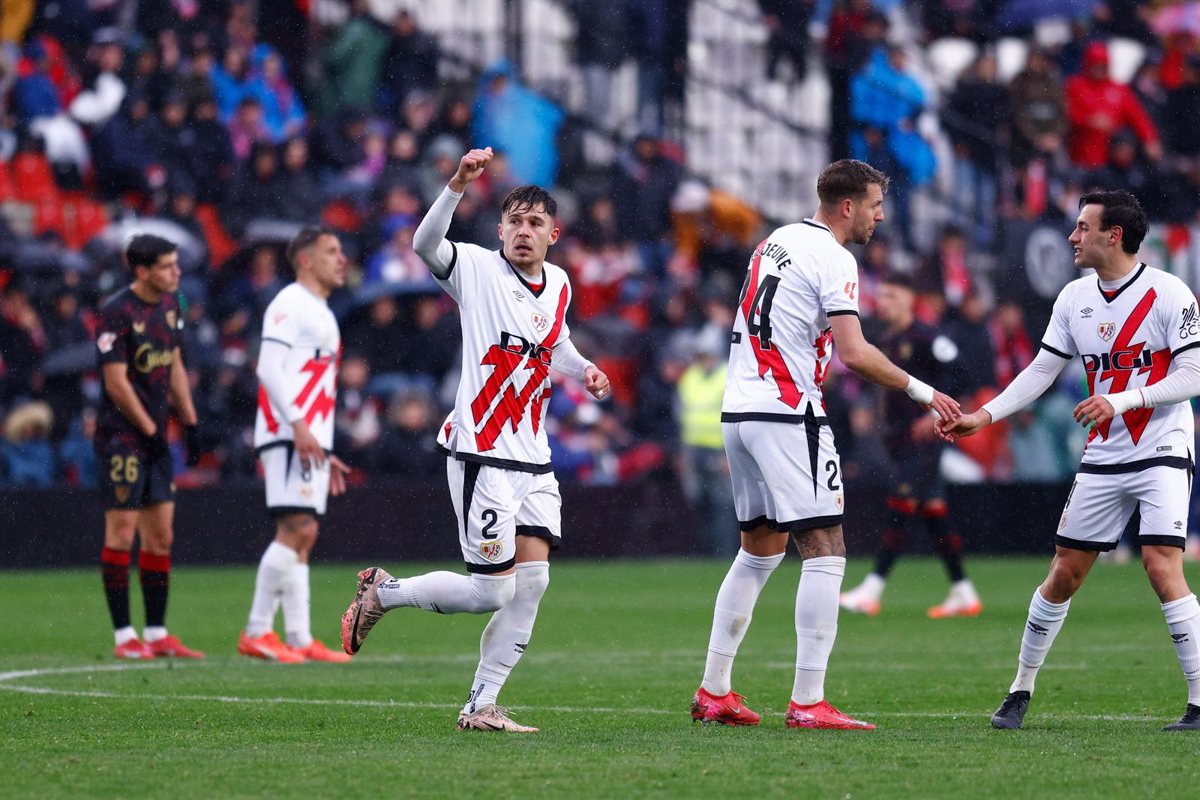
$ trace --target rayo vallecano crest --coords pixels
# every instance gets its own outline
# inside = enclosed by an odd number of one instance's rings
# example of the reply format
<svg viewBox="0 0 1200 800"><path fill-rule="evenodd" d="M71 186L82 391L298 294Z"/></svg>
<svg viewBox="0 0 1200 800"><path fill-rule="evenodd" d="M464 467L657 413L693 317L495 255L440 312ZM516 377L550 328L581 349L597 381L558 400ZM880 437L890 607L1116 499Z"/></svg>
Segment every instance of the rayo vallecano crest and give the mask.
<svg viewBox="0 0 1200 800"><path fill-rule="evenodd" d="M1105 322L1097 324L1097 332L1101 339L1108 342L1114 336L1116 327L1114 322Z"/></svg>
<svg viewBox="0 0 1200 800"><path fill-rule="evenodd" d="M483 556L490 561L495 561L500 557L503 552L503 542L499 541L484 542L480 546L480 551Z"/></svg>
<svg viewBox="0 0 1200 800"><path fill-rule="evenodd" d="M535 329L540 333L545 331L548 326L550 321L548 315L538 312L532 312L532 319Z"/></svg>

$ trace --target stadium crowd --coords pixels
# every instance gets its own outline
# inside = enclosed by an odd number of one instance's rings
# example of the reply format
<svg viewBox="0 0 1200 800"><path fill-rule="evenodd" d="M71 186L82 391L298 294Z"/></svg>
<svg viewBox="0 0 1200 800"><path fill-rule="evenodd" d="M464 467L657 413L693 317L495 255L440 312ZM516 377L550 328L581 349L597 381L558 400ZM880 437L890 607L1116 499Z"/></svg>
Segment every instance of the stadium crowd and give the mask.
<svg viewBox="0 0 1200 800"><path fill-rule="evenodd" d="M662 127L662 106L681 96L678 53L631 33L686 28L686 1L626 0L616 12L595 20L595 3L566 3L581 22L577 54L588 92L585 109L570 109L526 87L516 66L499 62L469 82L444 78L445 51L401 2L283 1L36 3L5 2L0 27L0 201L0 487L95 484L91 442L98 393L92 325L97 302L129 280L119 255L123 238L134 229L152 230L180 243L186 352L206 455L197 468L179 471L182 486L253 478L254 365L263 309L289 278L282 247L301 224L320 220L337 228L354 265L353 287L330 299L344 330L335 446L360 481L387 474L436 478L445 467L432 445L456 383L459 346L456 312L411 249L413 230L469 146L493 145L499 156L458 207L449 239L494 243L498 199L520 182L551 186L562 207L563 238L549 256L573 277L573 336L613 379L613 398L596 404L570 379L558 382L550 407L556 473L564 480L614 484L661 470L677 470L693 498L711 494L723 478L718 421L722 359L747 258L767 226L750 197L736 197L690 177L680 134ZM1064 43L1040 48L1029 25L1000 23L1006 2L762 2L771 75L797 81L818 65L832 84L830 154L863 158L894 176L886 231L861 250L862 308L868 317L881 279L898 265L910 265L918 292L917 314L956 344L951 390L973 409L1033 359L1041 331L1026 327L1021 300L967 266L973 253L999 252L1003 219L1046 219L1070 228L1076 197L1091 184L1132 190L1159 222L1195 222L1200 206L1200 52L1195 29L1154 32L1145 3L1089 3ZM1054 481L1070 476L1083 441L1068 412L1085 392L1082 370L1072 372L1033 410L964 444L946 468L963 480ZM909 194L936 170L934 152L913 123L928 107L937 107L954 152L953 213L924 252L913 236ZM603 165L582 157L580 136L602 122L606 72L629 57L638 58L642 131ZM835 363L830 404L850 476L884 465L877 432L878 398ZM941 98L931 98L909 72L897 21L917 45L955 35L978 43L981 55ZM1106 40L1117 35L1142 41L1151 56L1129 86L1109 81ZM990 42L1002 31L1030 35L1029 60L1007 84L999 82Z"/></svg>

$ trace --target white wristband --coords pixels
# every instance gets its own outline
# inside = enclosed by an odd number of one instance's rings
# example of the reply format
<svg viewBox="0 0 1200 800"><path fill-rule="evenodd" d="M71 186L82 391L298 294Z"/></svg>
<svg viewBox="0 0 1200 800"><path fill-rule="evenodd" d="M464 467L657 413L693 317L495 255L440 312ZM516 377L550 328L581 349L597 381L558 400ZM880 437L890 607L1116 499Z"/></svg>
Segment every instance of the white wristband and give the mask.
<svg viewBox="0 0 1200 800"><path fill-rule="evenodd" d="M1114 410L1114 416L1119 416L1132 409L1143 407L1145 404L1145 399L1140 389L1133 389L1115 393L1100 395L1111 404Z"/></svg>
<svg viewBox="0 0 1200 800"><path fill-rule="evenodd" d="M927 405L931 403L934 398L934 389L930 386L910 375L908 384L904 390L908 396L917 402Z"/></svg>

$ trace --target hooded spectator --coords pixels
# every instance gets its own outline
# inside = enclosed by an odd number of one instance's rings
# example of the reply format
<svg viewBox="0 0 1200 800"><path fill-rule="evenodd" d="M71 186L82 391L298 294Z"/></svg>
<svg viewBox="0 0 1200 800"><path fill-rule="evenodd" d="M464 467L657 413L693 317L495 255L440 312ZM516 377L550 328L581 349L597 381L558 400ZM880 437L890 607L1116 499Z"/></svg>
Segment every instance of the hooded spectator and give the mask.
<svg viewBox="0 0 1200 800"><path fill-rule="evenodd" d="M1068 78L1065 85L1066 109L1069 126L1067 137L1068 153L1074 165L1089 169L1101 167L1106 161L1112 136L1122 128L1129 127L1141 143L1148 157L1156 161L1163 155L1158 133L1142 105L1128 86L1113 81L1109 76L1109 61L1107 44L1094 40L1085 46L1081 72Z"/></svg>

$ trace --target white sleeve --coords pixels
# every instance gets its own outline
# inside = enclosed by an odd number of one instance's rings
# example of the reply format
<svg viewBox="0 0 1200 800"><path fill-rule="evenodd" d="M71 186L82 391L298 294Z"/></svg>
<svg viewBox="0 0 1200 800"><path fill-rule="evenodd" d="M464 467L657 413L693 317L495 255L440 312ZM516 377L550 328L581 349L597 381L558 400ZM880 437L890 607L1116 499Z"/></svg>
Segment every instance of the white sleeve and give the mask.
<svg viewBox="0 0 1200 800"><path fill-rule="evenodd" d="M454 268L458 252L454 244L445 239L455 210L463 195L454 192L447 186L432 205L413 235L413 249L422 259L436 278L443 280L448 279Z"/></svg>
<svg viewBox="0 0 1200 800"><path fill-rule="evenodd" d="M822 281L823 285L819 287L821 307L827 316L842 314L859 314L858 295L858 273L856 260L848 251L844 251L828 270L822 270Z"/></svg>
<svg viewBox="0 0 1200 800"><path fill-rule="evenodd" d="M1078 351L1070 330L1071 304L1067 297L1068 293L1066 289L1059 294L1054 304L1051 317L1041 342L1041 347L1064 359L1071 359Z"/></svg>
<svg viewBox="0 0 1200 800"><path fill-rule="evenodd" d="M261 344L258 360L256 374L271 403L275 408L283 410L287 422L291 424L304 417L304 411L292 402L293 393L284 366L291 347L277 339L264 337Z"/></svg>
<svg viewBox="0 0 1200 800"><path fill-rule="evenodd" d="M586 369L595 365L583 357L569 338L562 338L554 348L551 366L556 371L571 377L582 380Z"/></svg>
<svg viewBox="0 0 1200 800"><path fill-rule="evenodd" d="M1176 358L1176 370L1155 384L1141 389L1132 389L1117 393L1100 395L1114 407L1115 416L1136 408L1164 406L1182 402L1200 394L1200 352L1194 348L1181 352Z"/></svg>
<svg viewBox="0 0 1200 800"><path fill-rule="evenodd" d="M1040 396L1052 385L1069 361L1043 347L1028 366L1018 374L1001 394L987 403L981 408L989 412L994 423L1017 411Z"/></svg>

